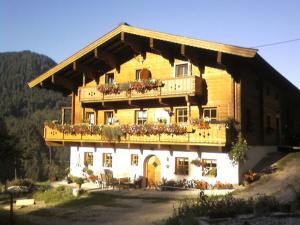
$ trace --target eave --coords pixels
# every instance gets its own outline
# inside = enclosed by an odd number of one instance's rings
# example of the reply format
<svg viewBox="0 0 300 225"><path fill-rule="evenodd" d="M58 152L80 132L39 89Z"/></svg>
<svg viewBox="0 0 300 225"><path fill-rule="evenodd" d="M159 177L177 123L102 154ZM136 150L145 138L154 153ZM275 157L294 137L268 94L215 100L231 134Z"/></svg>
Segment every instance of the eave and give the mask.
<svg viewBox="0 0 300 225"><path fill-rule="evenodd" d="M133 57L137 54L145 54L145 52L154 52L161 54L165 57L172 55L172 57L192 58L191 61L211 60L213 58L217 64L217 59L221 54L244 58L254 58L257 52L257 49L246 48L189 38L175 35L133 27L125 24L122 24L113 30L60 63L28 83L28 87L32 88L37 86L59 90L67 94L71 92L79 86L80 86L82 71L77 70L81 66L77 66L78 62L88 69L92 68L94 75L88 77L89 80L97 78L95 74L101 73L102 74L121 65ZM108 53L111 54L117 59L118 64L113 62L117 60L110 60ZM104 58L100 58L103 54L104 49ZM87 71L85 75L91 75ZM171 48L171 53L167 51ZM129 40L125 39L129 36Z"/></svg>

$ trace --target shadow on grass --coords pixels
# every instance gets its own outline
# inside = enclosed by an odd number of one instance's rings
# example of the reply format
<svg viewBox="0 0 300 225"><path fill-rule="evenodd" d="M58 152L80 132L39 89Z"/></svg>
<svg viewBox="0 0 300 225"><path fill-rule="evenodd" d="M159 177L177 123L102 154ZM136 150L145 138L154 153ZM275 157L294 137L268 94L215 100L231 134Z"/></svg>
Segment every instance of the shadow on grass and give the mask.
<svg viewBox="0 0 300 225"><path fill-rule="evenodd" d="M85 194L78 198L71 199L64 202L52 205L52 207L42 208L29 212L28 215L43 217L61 218L62 219L72 220L75 214L78 214L78 211L83 209L88 210L89 207L94 206L114 207L121 208L132 208L130 200L139 200L143 201L147 203L154 203L152 204L161 203L166 203L173 200L165 198L157 197L150 197L128 196L124 195L112 194L101 192L90 192L92 193ZM130 201L123 201L128 200Z"/></svg>
<svg viewBox="0 0 300 225"><path fill-rule="evenodd" d="M20 216L14 214L13 221L14 223L12 224L17 225L36 225L38 224L29 221L25 219ZM10 212L6 210L0 209L0 224L3 225L7 225L11 224L9 222L9 214Z"/></svg>

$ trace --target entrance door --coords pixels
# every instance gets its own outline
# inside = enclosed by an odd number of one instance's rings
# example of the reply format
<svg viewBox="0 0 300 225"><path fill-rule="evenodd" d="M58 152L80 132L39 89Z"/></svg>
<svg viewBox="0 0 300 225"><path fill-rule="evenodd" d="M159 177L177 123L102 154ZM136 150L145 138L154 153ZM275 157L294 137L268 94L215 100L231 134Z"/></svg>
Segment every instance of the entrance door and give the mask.
<svg viewBox="0 0 300 225"><path fill-rule="evenodd" d="M145 160L145 167L146 175L148 183L148 186L153 187L157 186L160 183L161 179L161 164L159 158L155 156L150 156L149 158Z"/></svg>

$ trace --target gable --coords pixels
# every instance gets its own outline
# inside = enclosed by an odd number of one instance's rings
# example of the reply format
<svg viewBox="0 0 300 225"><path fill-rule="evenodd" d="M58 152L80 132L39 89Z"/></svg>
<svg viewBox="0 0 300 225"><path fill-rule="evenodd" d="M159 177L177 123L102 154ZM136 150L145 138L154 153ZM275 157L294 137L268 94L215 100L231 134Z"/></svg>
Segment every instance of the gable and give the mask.
<svg viewBox="0 0 300 225"><path fill-rule="evenodd" d="M209 65L213 67L220 67L227 57L228 59L237 58L251 58L255 57L257 50L248 48L243 48L234 46L188 38L134 27L123 24L60 63L28 83L29 87L32 88L37 86L57 90L68 94L77 89L82 83L82 76L84 73L86 81L99 80L100 76L113 69L119 70L122 64L139 55L143 57L147 57L147 52L159 54L168 60L172 65L175 59L190 61L201 69L205 65Z"/></svg>

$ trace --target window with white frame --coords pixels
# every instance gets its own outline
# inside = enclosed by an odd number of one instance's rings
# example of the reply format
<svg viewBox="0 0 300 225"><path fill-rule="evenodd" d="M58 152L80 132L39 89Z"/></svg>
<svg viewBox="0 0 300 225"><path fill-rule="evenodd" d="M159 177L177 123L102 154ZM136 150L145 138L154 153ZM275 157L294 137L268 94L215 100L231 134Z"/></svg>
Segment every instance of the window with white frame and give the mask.
<svg viewBox="0 0 300 225"><path fill-rule="evenodd" d="M179 108L177 109L176 110L176 123L187 123L188 119L188 115L187 108Z"/></svg>
<svg viewBox="0 0 300 225"><path fill-rule="evenodd" d="M189 162L188 158L184 157L176 157L175 160L175 174L180 175L188 175L189 173Z"/></svg>
<svg viewBox="0 0 300 225"><path fill-rule="evenodd" d="M190 63L186 62L186 63L175 64L175 77L180 77L189 76L190 74Z"/></svg>
<svg viewBox="0 0 300 225"><path fill-rule="evenodd" d="M147 121L147 111L145 110L136 110L135 113L135 124L140 125L142 125L146 123Z"/></svg>
<svg viewBox="0 0 300 225"><path fill-rule="evenodd" d="M87 166L91 165L92 167L93 163L93 153L91 152L85 152L84 155L84 165Z"/></svg>
<svg viewBox="0 0 300 225"><path fill-rule="evenodd" d="M205 108L203 111L203 117L205 118L209 118L211 122L217 121L217 108L213 107L214 108Z"/></svg>
<svg viewBox="0 0 300 225"><path fill-rule="evenodd" d="M87 121L90 125L91 124L95 125L95 113L93 112L86 112L86 123Z"/></svg>
<svg viewBox="0 0 300 225"><path fill-rule="evenodd" d="M108 111L104 112L104 124L108 125L112 125L114 122L114 115L113 111Z"/></svg>
<svg viewBox="0 0 300 225"><path fill-rule="evenodd" d="M103 167L112 167L112 154L110 153L103 153Z"/></svg>
<svg viewBox="0 0 300 225"><path fill-rule="evenodd" d="M139 160L138 154L131 154L131 165L134 166L138 166L138 158Z"/></svg>
<svg viewBox="0 0 300 225"><path fill-rule="evenodd" d="M217 175L217 161L214 159L203 159L202 162L202 176L216 177Z"/></svg>

